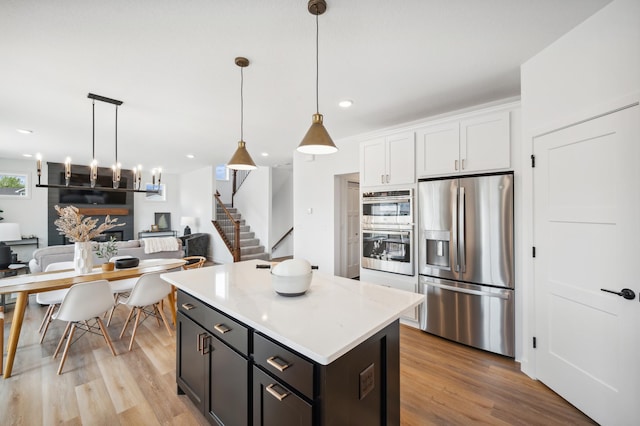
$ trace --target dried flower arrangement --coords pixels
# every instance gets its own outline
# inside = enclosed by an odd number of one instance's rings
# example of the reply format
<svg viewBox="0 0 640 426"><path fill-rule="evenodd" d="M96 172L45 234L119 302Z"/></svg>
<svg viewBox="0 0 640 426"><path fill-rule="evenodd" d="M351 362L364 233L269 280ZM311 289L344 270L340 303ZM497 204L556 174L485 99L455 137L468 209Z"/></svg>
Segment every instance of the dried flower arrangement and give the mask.
<svg viewBox="0 0 640 426"><path fill-rule="evenodd" d="M104 222L96 228L98 220L90 217L85 217L79 213L79 209L73 206L60 207L56 204L55 209L60 217L54 222L60 235L65 235L72 242L87 242L101 235L108 230L118 226L124 226L126 223L116 224L117 218L111 219L109 215L106 216Z"/></svg>

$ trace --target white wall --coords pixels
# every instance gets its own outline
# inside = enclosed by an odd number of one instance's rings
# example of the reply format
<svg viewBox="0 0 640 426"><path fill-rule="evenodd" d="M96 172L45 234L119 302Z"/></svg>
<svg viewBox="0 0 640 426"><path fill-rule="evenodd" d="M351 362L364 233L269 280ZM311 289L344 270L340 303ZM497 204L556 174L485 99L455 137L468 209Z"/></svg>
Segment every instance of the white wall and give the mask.
<svg viewBox="0 0 640 426"><path fill-rule="evenodd" d="M623 105L631 98L637 99L640 92L640 2L636 0L615 0L521 66L521 74L523 129L523 161L527 161L532 152L532 141L534 136L582 120ZM525 299L523 333L525 341L530 341L534 331L534 318L533 267L530 257L523 264ZM528 251L533 244L532 229L532 169L526 168L523 177L523 190L527 195L523 207L523 219L525 226L522 249ZM526 350L521 361L524 372L535 377L534 360L535 351L525 344Z"/></svg>
<svg viewBox="0 0 640 426"><path fill-rule="evenodd" d="M244 181L234 197L234 205L242 216L241 218L246 220L246 224L251 226L251 232L255 232L255 237L260 239L260 244L264 246L266 252L270 251L271 246L269 245L271 236L270 230L271 220L271 168L267 167L258 167L258 169L252 171Z"/></svg>
<svg viewBox="0 0 640 426"><path fill-rule="evenodd" d="M29 189L30 197L24 198L0 197L0 210L4 210L0 216L4 218L3 222L19 223L22 236L34 235L40 238L39 244L41 248L47 245L47 200L48 190L44 188L34 188L37 181L36 164L35 160L12 160L0 158L0 172L9 172L28 173L30 180ZM22 261L28 261L32 258L31 254L37 246L16 246L11 249L18 254L18 259ZM46 176L46 163L42 175ZM46 184L46 177L41 182Z"/></svg>
<svg viewBox="0 0 640 426"><path fill-rule="evenodd" d="M294 205L293 209L294 227L294 257L307 259L314 265L318 265L322 272L333 274L335 270L335 261L334 256L335 238L334 231L335 225L334 176L343 174L359 172L359 142L353 138L335 141L339 150L336 154L311 156L294 152L293 187Z"/></svg>
<svg viewBox="0 0 640 426"><path fill-rule="evenodd" d="M183 235L184 227L180 225L179 219L183 216L194 217L196 221L196 225L190 228L192 233L196 233L200 232L212 235L217 232L211 221L214 217L215 202L213 194L215 193L215 168L210 166L185 173L180 176L179 192L180 215L177 219L176 226L174 229L178 229L178 235ZM207 253L207 258L212 259L213 247L213 238L210 237Z"/></svg>
<svg viewBox="0 0 640 426"><path fill-rule="evenodd" d="M178 231L178 235L182 235L179 224L180 216L180 182L179 175L162 173L162 183L165 184L166 194L166 201L153 201L147 200L144 193L134 193L134 239L137 239L137 233L146 230L150 230L151 225L155 223L154 212L166 212L171 213L171 229Z"/></svg>
<svg viewBox="0 0 640 426"><path fill-rule="evenodd" d="M272 168L272 222L271 226L272 232L272 240L267 248L267 252L293 225L293 168ZM288 235L271 254L273 258L293 255L293 235Z"/></svg>

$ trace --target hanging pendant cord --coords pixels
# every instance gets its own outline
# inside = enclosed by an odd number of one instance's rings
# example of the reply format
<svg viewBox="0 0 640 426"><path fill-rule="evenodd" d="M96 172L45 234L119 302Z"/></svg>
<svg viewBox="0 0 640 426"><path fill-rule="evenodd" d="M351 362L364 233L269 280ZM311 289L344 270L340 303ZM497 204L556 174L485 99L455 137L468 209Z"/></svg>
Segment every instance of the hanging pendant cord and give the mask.
<svg viewBox="0 0 640 426"><path fill-rule="evenodd" d="M117 168L118 160L118 107L116 104L115 111L115 164Z"/></svg>
<svg viewBox="0 0 640 426"><path fill-rule="evenodd" d="M95 160L95 100L92 100L92 160Z"/></svg>
<svg viewBox="0 0 640 426"><path fill-rule="evenodd" d="M240 67L241 73L241 91L240 89L241 95L241 141L244 141L243 134L243 67Z"/></svg>
<svg viewBox="0 0 640 426"><path fill-rule="evenodd" d="M316 108L318 115L319 113L319 94L318 96L319 90L318 88L319 84L319 41L318 43L319 35L318 14L316 8L316 15L315 13L316 19Z"/></svg>

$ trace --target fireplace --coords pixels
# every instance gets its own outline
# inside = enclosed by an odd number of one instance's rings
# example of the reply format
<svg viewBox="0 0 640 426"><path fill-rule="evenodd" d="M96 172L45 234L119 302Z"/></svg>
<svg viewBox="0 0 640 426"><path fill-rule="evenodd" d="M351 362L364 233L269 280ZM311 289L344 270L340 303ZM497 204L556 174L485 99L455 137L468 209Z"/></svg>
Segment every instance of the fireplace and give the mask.
<svg viewBox="0 0 640 426"><path fill-rule="evenodd" d="M108 241L112 238L116 240L117 241L123 241L124 239L124 232L121 230L117 230L113 231L106 231L105 230L104 235L98 237L93 240L99 242L104 242Z"/></svg>

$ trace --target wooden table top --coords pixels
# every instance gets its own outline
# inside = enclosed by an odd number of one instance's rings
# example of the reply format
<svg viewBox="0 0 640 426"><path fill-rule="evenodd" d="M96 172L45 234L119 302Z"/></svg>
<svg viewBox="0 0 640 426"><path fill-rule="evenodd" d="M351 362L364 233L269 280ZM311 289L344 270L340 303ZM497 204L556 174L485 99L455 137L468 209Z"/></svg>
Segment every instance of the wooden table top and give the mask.
<svg viewBox="0 0 640 426"><path fill-rule="evenodd" d="M57 271L36 273L4 278L0 279L0 294L19 292L36 293L53 290L67 288L74 284L79 283L93 281L103 279L111 281L136 277L146 273L164 271L180 267L186 262L182 259L148 259L141 260L139 266L134 268L118 269L111 271L102 271L101 266L94 267L91 273L84 275L79 275L72 269Z"/></svg>

